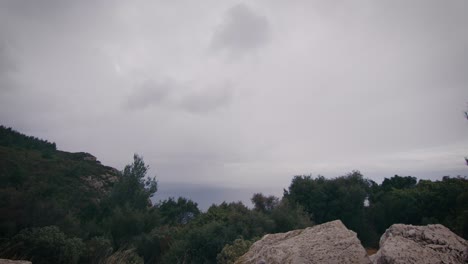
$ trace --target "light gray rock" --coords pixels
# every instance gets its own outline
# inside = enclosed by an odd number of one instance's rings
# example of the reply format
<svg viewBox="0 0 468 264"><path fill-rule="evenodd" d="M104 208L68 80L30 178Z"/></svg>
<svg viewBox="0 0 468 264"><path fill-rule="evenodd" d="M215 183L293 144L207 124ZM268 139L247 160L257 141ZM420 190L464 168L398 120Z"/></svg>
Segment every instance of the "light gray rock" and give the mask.
<svg viewBox="0 0 468 264"><path fill-rule="evenodd" d="M417 264L448 263L452 264L461 263L468 263L468 245L467 241L453 233L449 229L442 225L415 226L400 224L394 224L383 234L380 240L380 250L370 258L374 264L397 264L410 263Z"/></svg>
<svg viewBox="0 0 468 264"><path fill-rule="evenodd" d="M334 263L363 263L367 264L371 263L364 249L355 233L347 229L340 220L330 222L300 230L296 230L285 233L271 234L267 235L252 245L248 252L238 259L235 263L242 264L255 264L266 263L270 264L281 263L299 264L306 263L319 263L323 264Z"/></svg>
<svg viewBox="0 0 468 264"><path fill-rule="evenodd" d="M19 260L14 260L4 259L0 259L0 264L31 264L33 263L29 261Z"/></svg>

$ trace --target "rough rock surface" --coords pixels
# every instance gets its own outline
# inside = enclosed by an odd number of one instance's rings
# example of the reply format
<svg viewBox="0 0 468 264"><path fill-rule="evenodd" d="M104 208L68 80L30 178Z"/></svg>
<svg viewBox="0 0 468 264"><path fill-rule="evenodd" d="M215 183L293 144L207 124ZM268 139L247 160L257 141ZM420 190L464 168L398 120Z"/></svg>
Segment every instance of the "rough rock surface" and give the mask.
<svg viewBox="0 0 468 264"><path fill-rule="evenodd" d="M468 245L467 241L458 236L442 225L415 226L400 224L394 224L383 234L380 240L380 248L378 252L371 257L374 264L395 264L412 263L417 264L422 263L426 264L437 263L468 263Z"/></svg>
<svg viewBox="0 0 468 264"><path fill-rule="evenodd" d="M298 263L319 263L323 264L332 263L371 263L367 255L365 250L358 239L355 233L347 229L340 220L334 221L300 230L296 230L285 233L272 234L264 236L263 238L252 245L248 252L238 259L236 263L242 264L247 263L257 264L264 263L272 264L277 263L288 263L293 264Z"/></svg>
<svg viewBox="0 0 468 264"><path fill-rule="evenodd" d="M0 264L31 264L31 262L30 261L18 260L12 260L4 259L0 259Z"/></svg>

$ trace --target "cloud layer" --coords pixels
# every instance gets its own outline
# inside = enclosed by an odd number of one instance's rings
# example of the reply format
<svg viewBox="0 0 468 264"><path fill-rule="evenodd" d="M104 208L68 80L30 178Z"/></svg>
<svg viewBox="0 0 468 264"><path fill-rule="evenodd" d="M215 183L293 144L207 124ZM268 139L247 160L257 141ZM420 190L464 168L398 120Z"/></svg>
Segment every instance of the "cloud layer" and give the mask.
<svg viewBox="0 0 468 264"><path fill-rule="evenodd" d="M244 4L237 4L227 10L226 15L222 23L213 35L212 44L213 49L218 50L226 49L234 56L238 56L244 53L256 50L267 44L270 39L270 34L269 23L266 17L257 14Z"/></svg>
<svg viewBox="0 0 468 264"><path fill-rule="evenodd" d="M466 32L468 5L464 0L436 1L334 1L222 1L208 0L203 3L176 1L40 1L5 0L0 3L0 122L23 132L55 141L62 150L92 152L104 163L120 168L130 161L134 152L143 155L161 181L188 182L228 186L287 187L293 175L307 173L339 176L356 168L375 180L398 174L430 178L467 173L462 156L468 155L467 123L463 116L468 100L468 36Z"/></svg>

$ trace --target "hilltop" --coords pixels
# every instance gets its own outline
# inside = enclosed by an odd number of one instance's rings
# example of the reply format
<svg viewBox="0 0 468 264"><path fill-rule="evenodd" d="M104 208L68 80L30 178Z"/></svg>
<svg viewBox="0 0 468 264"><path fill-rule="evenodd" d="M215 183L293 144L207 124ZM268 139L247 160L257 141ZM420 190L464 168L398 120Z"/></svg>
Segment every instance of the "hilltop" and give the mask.
<svg viewBox="0 0 468 264"><path fill-rule="evenodd" d="M120 172L112 167L104 166L91 154L82 152L72 153L57 150L55 143L24 135L9 128L0 125L0 237L8 237L15 234L20 230L27 227L38 226L57 225L66 228L70 226L69 222L77 219L89 217L96 211L100 200L106 196L120 176Z"/></svg>

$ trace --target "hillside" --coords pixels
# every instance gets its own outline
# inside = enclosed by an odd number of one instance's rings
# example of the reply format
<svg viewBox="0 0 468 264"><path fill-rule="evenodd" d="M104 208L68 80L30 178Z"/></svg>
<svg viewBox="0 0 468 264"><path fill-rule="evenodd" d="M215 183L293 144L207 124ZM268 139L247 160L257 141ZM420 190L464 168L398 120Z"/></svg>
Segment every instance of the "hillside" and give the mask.
<svg viewBox="0 0 468 264"><path fill-rule="evenodd" d="M0 237L8 237L15 234L20 230L26 227L57 225L66 229L70 226L68 222L77 220L74 218L85 218L94 213L99 201L110 191L113 184L117 181L120 174L116 169L104 166L91 155L87 153L71 153L57 150L55 144L32 137L26 136L8 128L1 126L0 131Z"/></svg>
<svg viewBox="0 0 468 264"><path fill-rule="evenodd" d="M147 177L148 167L140 156L135 154L132 162L120 171L103 165L89 153L70 153L57 150L55 143L24 135L11 129L0 126L0 258L31 260L34 264L57 263L105 263L232 263L247 251L252 244L266 234L285 232L321 224L339 219L345 227L355 232L365 247L377 248L382 234L395 223L418 225L442 224L461 237L468 238L468 178L443 176L439 181L419 180L415 177L395 175L379 184L355 171L336 178L327 178L323 176L295 175L281 197L256 193L250 198L255 207L249 208L240 202L213 204L204 212L200 211L197 203L185 197L171 198L152 204L151 200L159 188L155 177ZM213 199L213 194L204 189L208 198Z"/></svg>

